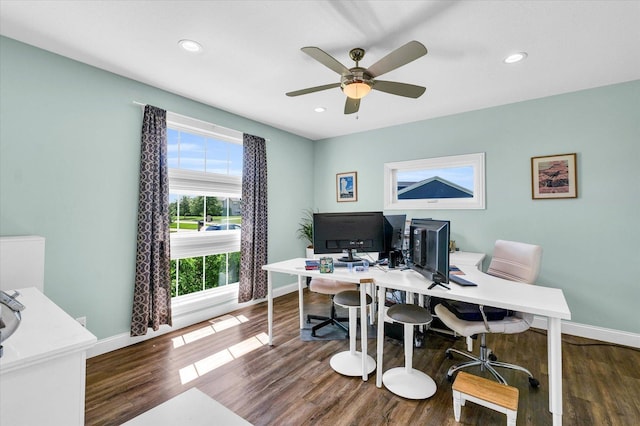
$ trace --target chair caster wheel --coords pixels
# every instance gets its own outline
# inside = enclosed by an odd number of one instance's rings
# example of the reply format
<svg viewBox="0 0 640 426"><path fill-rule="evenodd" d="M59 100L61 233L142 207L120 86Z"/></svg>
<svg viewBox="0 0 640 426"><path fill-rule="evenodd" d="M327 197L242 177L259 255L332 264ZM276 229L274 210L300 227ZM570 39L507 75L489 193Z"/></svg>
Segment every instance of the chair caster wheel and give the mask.
<svg viewBox="0 0 640 426"><path fill-rule="evenodd" d="M495 354L491 353L491 355L490 353L488 357L489 359L489 360L493 361L497 361L498 358L497 357Z"/></svg>
<svg viewBox="0 0 640 426"><path fill-rule="evenodd" d="M445 352L445 357L451 360L452 358L453 360L453 355L448 351Z"/></svg>
<svg viewBox="0 0 640 426"><path fill-rule="evenodd" d="M448 382L452 383L453 381L453 376L451 375L447 375L447 378Z"/></svg>
<svg viewBox="0 0 640 426"><path fill-rule="evenodd" d="M536 388L540 386L540 385L539 381L535 378L533 377L529 377L529 382L530 386Z"/></svg>

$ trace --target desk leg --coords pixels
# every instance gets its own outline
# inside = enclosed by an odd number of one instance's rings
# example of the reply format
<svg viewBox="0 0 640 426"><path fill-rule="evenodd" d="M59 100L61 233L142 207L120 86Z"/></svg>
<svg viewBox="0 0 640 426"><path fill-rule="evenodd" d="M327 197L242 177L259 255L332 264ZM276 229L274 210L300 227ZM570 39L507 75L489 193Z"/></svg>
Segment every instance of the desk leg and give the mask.
<svg viewBox="0 0 640 426"><path fill-rule="evenodd" d="M367 362L367 330L368 326L367 313L367 302L366 304L367 288L368 284L364 283L360 283L360 292L361 310L360 308L361 318L360 324L361 326L361 330L362 372L362 381L368 381Z"/></svg>
<svg viewBox="0 0 640 426"><path fill-rule="evenodd" d="M553 318L549 317L547 331L548 360L549 378L549 409L552 414L553 425L557 426L562 424L562 356L561 327L561 320L558 318Z"/></svg>
<svg viewBox="0 0 640 426"><path fill-rule="evenodd" d="M370 295L374 301L375 302L371 304L370 310L370 314L369 318L370 320L369 324L373 325L375 324L376 306L375 300L376 296L376 288L375 283L370 283L369 286Z"/></svg>
<svg viewBox="0 0 640 426"><path fill-rule="evenodd" d="M380 286L378 289L378 310L377 333L377 337L376 376L376 386L381 389L382 386L383 362L384 327L384 311L386 291L385 287Z"/></svg>
<svg viewBox="0 0 640 426"><path fill-rule="evenodd" d="M267 296L268 308L268 344L273 347L273 299L272 276L272 271L268 271L267 278L267 287L268 292Z"/></svg>
<svg viewBox="0 0 640 426"><path fill-rule="evenodd" d="M298 284L299 306L299 311L300 329L303 329L305 324L304 319L304 312L303 289L303 280L306 280L306 277L301 276L303 275L298 275Z"/></svg>

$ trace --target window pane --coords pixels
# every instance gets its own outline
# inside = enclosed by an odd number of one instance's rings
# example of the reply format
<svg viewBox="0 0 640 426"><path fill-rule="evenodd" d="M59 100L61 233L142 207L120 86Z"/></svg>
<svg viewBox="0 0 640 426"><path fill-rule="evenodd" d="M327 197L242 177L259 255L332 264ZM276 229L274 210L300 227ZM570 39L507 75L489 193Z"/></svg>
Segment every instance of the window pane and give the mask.
<svg viewBox="0 0 640 426"><path fill-rule="evenodd" d="M197 257L178 260L178 270L177 291L177 295L184 295L203 290L203 257Z"/></svg>
<svg viewBox="0 0 640 426"><path fill-rule="evenodd" d="M177 194L170 194L169 200L170 200L169 210L170 218L170 232L191 232L201 230L205 223L204 211L205 207L205 197L201 196L189 196Z"/></svg>
<svg viewBox="0 0 640 426"><path fill-rule="evenodd" d="M167 128L167 132L168 154L168 168L179 168L179 140L180 132L174 129Z"/></svg>
<svg viewBox="0 0 640 426"><path fill-rule="evenodd" d="M228 284L231 284L239 282L240 258L240 252L229 253L228 268Z"/></svg>
<svg viewBox="0 0 640 426"><path fill-rule="evenodd" d="M218 254L214 255L206 256L205 263L205 289L208 289L226 285L226 262L227 254Z"/></svg>
<svg viewBox="0 0 640 426"><path fill-rule="evenodd" d="M181 169L185 169L204 172L205 170L205 138L201 136L188 133L180 132L180 143L179 147L180 157L179 161Z"/></svg>
<svg viewBox="0 0 640 426"><path fill-rule="evenodd" d="M235 144L229 144L229 175L236 176L242 176L243 166L243 146Z"/></svg>

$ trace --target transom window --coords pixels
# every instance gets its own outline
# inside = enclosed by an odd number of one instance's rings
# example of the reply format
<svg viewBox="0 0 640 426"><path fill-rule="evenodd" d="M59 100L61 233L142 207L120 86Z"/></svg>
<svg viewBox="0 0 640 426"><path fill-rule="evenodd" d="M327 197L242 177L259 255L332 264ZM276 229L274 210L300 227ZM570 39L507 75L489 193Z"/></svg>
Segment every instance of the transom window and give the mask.
<svg viewBox="0 0 640 426"><path fill-rule="evenodd" d="M170 200L171 263L172 297L176 298L199 292L210 292L221 287L237 284L239 278L241 218L241 192L243 151L241 134L207 123L174 114L167 113L167 130Z"/></svg>

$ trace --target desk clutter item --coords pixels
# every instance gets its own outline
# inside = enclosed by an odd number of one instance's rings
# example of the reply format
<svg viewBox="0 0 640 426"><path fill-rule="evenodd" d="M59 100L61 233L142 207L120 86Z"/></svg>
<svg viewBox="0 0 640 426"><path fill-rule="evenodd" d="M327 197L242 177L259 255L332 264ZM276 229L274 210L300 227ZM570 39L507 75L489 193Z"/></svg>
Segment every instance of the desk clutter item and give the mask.
<svg viewBox="0 0 640 426"><path fill-rule="evenodd" d="M456 422L460 422L461 408L467 400L494 410L506 414L508 426L515 426L516 422L518 405L519 392L517 388L463 372L459 372L452 387L453 395L454 414Z"/></svg>
<svg viewBox="0 0 640 426"><path fill-rule="evenodd" d="M319 269L320 273L333 273L334 269L333 262L333 258L329 257L324 257L320 258L320 264Z"/></svg>
<svg viewBox="0 0 640 426"><path fill-rule="evenodd" d="M305 270L319 270L320 264L321 263L317 260L305 260Z"/></svg>
<svg viewBox="0 0 640 426"><path fill-rule="evenodd" d="M440 303L458 318L467 321L484 321L483 317L478 304L442 299ZM493 321L502 320L511 313L505 309L487 306L482 307L488 321Z"/></svg>
<svg viewBox="0 0 640 426"><path fill-rule="evenodd" d="M462 286L477 286L477 284L463 278L458 274L453 273L449 273L449 281L450 281Z"/></svg>

